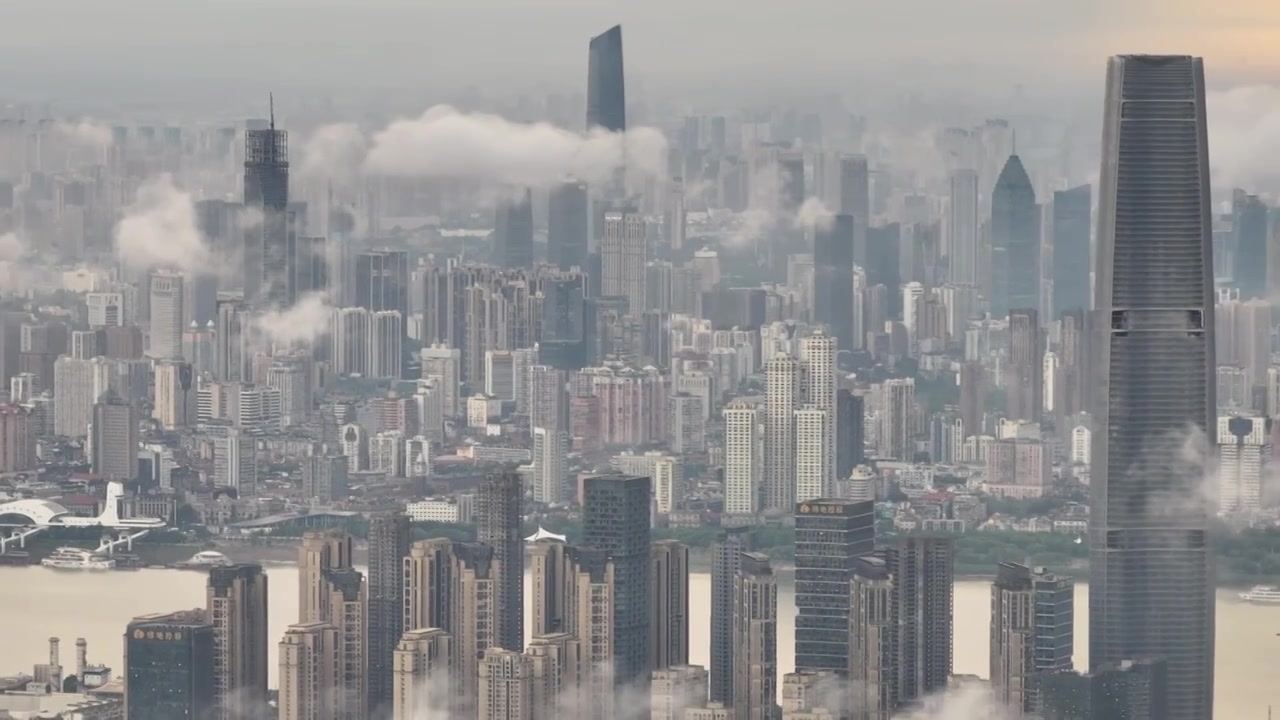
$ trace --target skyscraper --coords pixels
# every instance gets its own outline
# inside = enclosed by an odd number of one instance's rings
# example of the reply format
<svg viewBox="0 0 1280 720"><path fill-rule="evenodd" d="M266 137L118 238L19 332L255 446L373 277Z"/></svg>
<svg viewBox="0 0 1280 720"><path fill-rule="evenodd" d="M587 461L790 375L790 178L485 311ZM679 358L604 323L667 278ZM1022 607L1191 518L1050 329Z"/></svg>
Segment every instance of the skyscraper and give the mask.
<svg viewBox="0 0 1280 720"><path fill-rule="evenodd" d="M334 701L341 689L339 653L341 649L338 630L330 623L315 621L289 625L278 647L279 678L278 715L279 720L333 720L337 715Z"/></svg>
<svg viewBox="0 0 1280 720"><path fill-rule="evenodd" d="M901 536L896 543L885 548L882 553L893 582L899 636L896 641L897 683L898 705L916 701L946 688L952 671L954 553L952 541L945 537Z"/></svg>
<svg viewBox="0 0 1280 720"><path fill-rule="evenodd" d="M409 315L409 265L408 252L403 250L377 249L357 254L354 264L354 304L372 313L380 311L398 311L403 319Z"/></svg>
<svg viewBox="0 0 1280 720"><path fill-rule="evenodd" d="M724 476L725 514L754 515L760 510L763 455L760 446L758 428L761 413L756 405L745 401L735 401L728 404L723 410L725 442Z"/></svg>
<svg viewBox="0 0 1280 720"><path fill-rule="evenodd" d="M352 568L352 536L336 531L306 533L299 548L299 623L326 621L329 615L329 596L327 584L324 578L325 571Z"/></svg>
<svg viewBox="0 0 1280 720"><path fill-rule="evenodd" d="M1000 563L996 579L992 586L990 661L990 678L997 702L1018 714L1039 710L1037 691L1038 675L1072 670L1074 579L1012 563Z"/></svg>
<svg viewBox="0 0 1280 720"><path fill-rule="evenodd" d="M613 670L617 686L636 685L647 686L648 670L650 492L650 477L619 475L592 476L584 481L583 528L583 543L586 548L606 553L613 565L615 591L613 609Z"/></svg>
<svg viewBox="0 0 1280 720"><path fill-rule="evenodd" d="M795 412L803 403L803 367L801 361L789 355L778 354L766 362L766 414L764 452L764 508L768 510L786 510L794 507L795 493Z"/></svg>
<svg viewBox="0 0 1280 720"><path fill-rule="evenodd" d="M1043 351L1037 310L1020 308L1011 310L1009 316L1009 361L1006 372L1007 413L1008 419L1040 422L1044 406L1043 392L1044 388Z"/></svg>
<svg viewBox="0 0 1280 720"><path fill-rule="evenodd" d="M252 304L284 305L286 300L289 274L288 239L293 230L289 210L289 172L287 131L276 129L273 110L269 122L250 121L245 132L243 200L245 209L253 212L253 217L243 223L243 258L244 300Z"/></svg>
<svg viewBox="0 0 1280 720"><path fill-rule="evenodd" d="M1267 294L1267 276L1268 207L1259 197L1237 189L1233 191L1232 214L1233 265L1231 273L1234 284L1240 291L1240 300L1265 298Z"/></svg>
<svg viewBox="0 0 1280 720"><path fill-rule="evenodd" d="M734 581L733 636L733 699L734 717L746 720L772 720L777 717L777 582L768 557L759 553L743 553Z"/></svg>
<svg viewBox="0 0 1280 720"><path fill-rule="evenodd" d="M532 201L532 191L526 187L515 197L500 204L496 211L493 250L493 262L500 267L513 268L533 268L533 237L534 233Z"/></svg>
<svg viewBox="0 0 1280 720"><path fill-rule="evenodd" d="M1223 416L1217 419L1217 449L1219 486L1216 490L1219 511L1225 513L1260 510L1262 504L1264 478L1269 477L1269 468L1273 454L1272 439L1272 419L1264 417Z"/></svg>
<svg viewBox="0 0 1280 720"><path fill-rule="evenodd" d="M110 480L133 481L137 475L137 457L139 430L135 408L112 390L108 390L93 406L92 443L92 468L95 474Z"/></svg>
<svg viewBox="0 0 1280 720"><path fill-rule="evenodd" d="M813 245L813 316L815 321L827 325L829 333L837 339L840 350L854 350L852 309L855 223L852 215L840 214L831 219L831 225L815 229Z"/></svg>
<svg viewBox="0 0 1280 720"><path fill-rule="evenodd" d="M585 310L584 277L580 274L568 273L563 275L546 278L543 282L543 305L542 334L539 344L539 363L561 371L579 370L588 364L587 349L585 343Z"/></svg>
<svg viewBox="0 0 1280 720"><path fill-rule="evenodd" d="M1212 513L1199 490L1203 468L1185 460L1189 433L1196 446L1208 447L1216 414L1211 216L1203 60L1190 56L1134 56L1113 57L1108 65L1101 179L1092 352L1096 358L1094 413L1099 430L1093 433L1090 534L1090 668L1133 659L1165 659L1168 669L1168 719L1201 720L1212 716L1214 665L1214 577L1208 527Z"/></svg>
<svg viewBox="0 0 1280 720"><path fill-rule="evenodd" d="M848 664L849 644L846 634L849 623L849 594L855 558L874 549L875 538L874 517L874 502L820 499L796 504L795 566L796 586L795 668L801 671L846 673Z"/></svg>
<svg viewBox="0 0 1280 720"><path fill-rule="evenodd" d="M150 357L165 360L178 359L182 357L182 339L184 311L183 307L184 293L183 287L184 279L182 275L156 272L149 275L150 309Z"/></svg>
<svg viewBox="0 0 1280 720"><path fill-rule="evenodd" d="M956 284L976 285L978 281L979 258L978 254L979 208L978 175L973 169L957 169L950 177L948 212L946 221L947 249L950 282Z"/></svg>
<svg viewBox="0 0 1280 720"><path fill-rule="evenodd" d="M127 627L124 645L124 693L125 717L141 720L169 720L173 718L197 718L215 705L213 629L201 610L145 615L134 619Z"/></svg>
<svg viewBox="0 0 1280 720"><path fill-rule="evenodd" d="M1088 311L1091 306L1091 219L1092 208L1091 185L1082 185L1071 189L1054 193L1052 204L1052 305L1049 317L1077 309Z"/></svg>
<svg viewBox="0 0 1280 720"><path fill-rule="evenodd" d="M382 513L371 517L368 535L369 548L368 561L368 706L372 714L379 716L393 707L393 654L403 632L403 559L408 555L410 540L410 520L404 513Z"/></svg>
<svg viewBox="0 0 1280 720"><path fill-rule="evenodd" d="M476 501L475 515L477 526L477 540L492 547L497 564L496 593L497 614L494 619L494 645L513 651L522 651L524 642L523 619L523 546L522 521L523 490L521 475L515 471L489 474L480 486Z"/></svg>
<svg viewBox="0 0 1280 720"><path fill-rule="evenodd" d="M1040 239L1038 213L1033 186L1019 157L1013 154L1008 159L996 182L992 195L991 215L991 257L990 261L991 287L988 293L992 317L1006 316L1012 308L1040 308Z"/></svg>
<svg viewBox="0 0 1280 720"><path fill-rule="evenodd" d="M448 713L456 679L453 670L451 647L452 639L447 632L439 628L408 629L397 644L393 656L393 718L409 718L428 717Z"/></svg>
<svg viewBox="0 0 1280 720"><path fill-rule="evenodd" d="M246 708L267 708L268 642L268 610L267 577L259 564L237 564L210 569L206 591L206 611L213 630L213 662L211 671L216 701L216 718L231 720Z"/></svg>
<svg viewBox="0 0 1280 720"><path fill-rule="evenodd" d="M801 340L801 355L805 365L804 384L804 403L821 413L820 418L814 414L806 425L813 430L821 422L821 446L811 445L802 448L800 443L802 425L799 412L796 421L797 443L797 463L796 502L830 495L834 487L836 458L835 440L837 436L836 377L837 339L829 334L819 331ZM806 462L810 464L805 475L817 482L803 482L800 471ZM806 452L811 449L820 449L819 453Z"/></svg>
<svg viewBox="0 0 1280 720"><path fill-rule="evenodd" d="M689 601L689 548L672 539L651 542L650 551L649 607L649 669L653 671L687 664L689 657L690 614Z"/></svg>
<svg viewBox="0 0 1280 720"><path fill-rule="evenodd" d="M589 45L586 125L588 130L599 128L613 133L626 130L626 112L622 33L621 26L617 25L591 39Z"/></svg>
<svg viewBox="0 0 1280 720"><path fill-rule="evenodd" d="M750 536L746 527L723 530L719 541L712 546L711 592L710 607L709 697L711 701L729 704L733 701L733 684L734 672L733 649L734 582L741 564L741 554L750 547Z"/></svg>
<svg viewBox="0 0 1280 720"><path fill-rule="evenodd" d="M589 248L589 215L590 209L587 183L570 179L562 182L550 191L548 202L547 261L564 272L576 267L585 270Z"/></svg>
<svg viewBox="0 0 1280 720"><path fill-rule="evenodd" d="M533 696L533 660L519 652L498 648L489 648L479 663L478 719L483 720L532 720Z"/></svg>
<svg viewBox="0 0 1280 720"><path fill-rule="evenodd" d="M627 313L638 316L647 309L645 271L647 248L643 216L637 213L609 211L605 213L601 249L601 295L608 297L624 297L627 301Z"/></svg>

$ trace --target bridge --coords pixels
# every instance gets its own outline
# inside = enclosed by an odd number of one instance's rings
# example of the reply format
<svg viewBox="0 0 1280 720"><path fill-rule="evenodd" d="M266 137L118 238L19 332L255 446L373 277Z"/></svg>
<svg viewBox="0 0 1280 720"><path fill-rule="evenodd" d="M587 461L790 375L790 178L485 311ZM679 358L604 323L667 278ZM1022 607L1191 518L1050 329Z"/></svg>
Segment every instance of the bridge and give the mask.
<svg viewBox="0 0 1280 720"><path fill-rule="evenodd" d="M124 495L123 485L118 482L108 482L104 511L97 516L90 518L74 516L63 506L53 501L37 499L24 499L0 504L0 518L18 518L21 523L13 526L5 536L0 536L0 554L5 553L13 542L24 548L26 539L50 528L98 528L117 532L116 540L104 539L100 549L110 552L118 545L127 545L131 550L132 541L145 535L151 530L165 528L165 522L157 518L120 518L119 513L119 504Z"/></svg>

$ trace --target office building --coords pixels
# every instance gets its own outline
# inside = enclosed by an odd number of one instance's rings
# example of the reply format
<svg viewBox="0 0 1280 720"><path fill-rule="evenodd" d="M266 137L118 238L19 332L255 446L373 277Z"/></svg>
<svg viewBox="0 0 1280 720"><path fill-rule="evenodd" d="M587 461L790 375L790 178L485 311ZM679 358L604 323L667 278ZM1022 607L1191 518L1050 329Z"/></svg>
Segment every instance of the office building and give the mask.
<svg viewBox="0 0 1280 720"><path fill-rule="evenodd" d="M613 27L601 34L592 38L589 43L586 126L589 130L597 128L611 132L620 132L626 130L626 112L622 36L621 25Z"/></svg>
<svg viewBox="0 0 1280 720"><path fill-rule="evenodd" d="M1202 59L1183 56L1119 56L1109 62L1104 121L1095 309L1096 400L1090 408L1099 429L1093 434L1091 471L1090 668L1137 658L1161 658L1168 663L1168 720L1211 718L1213 705L1214 583L1208 528L1213 509L1201 499L1202 470L1197 463L1152 462L1152 458L1182 458L1189 427L1208 436L1215 423L1211 211ZM1153 194L1153 181L1164 190Z"/></svg>
<svg viewBox="0 0 1280 720"><path fill-rule="evenodd" d="M854 350L852 309L855 223L852 215L840 214L833 217L829 225L816 227L813 243L813 317L815 322L826 325L830 334L837 339L839 350Z"/></svg>
<svg viewBox="0 0 1280 720"><path fill-rule="evenodd" d="M194 424L197 419L197 397L192 364L184 362L163 361L156 363L154 371L154 407L152 416L164 430L174 430Z"/></svg>
<svg viewBox="0 0 1280 720"><path fill-rule="evenodd" d="M585 269L589 250L589 214L590 210L588 188L585 182L569 179L560 183L551 189L548 201L547 261L564 272L574 268Z"/></svg>
<svg viewBox="0 0 1280 720"><path fill-rule="evenodd" d="M1040 422L1044 409L1044 397L1043 350L1037 310L1019 308L1009 312L1009 361L1006 372L1007 414L1010 419Z"/></svg>
<svg viewBox="0 0 1280 720"><path fill-rule="evenodd" d="M1257 196L1235 189L1232 195L1231 233L1232 237L1232 258L1231 278L1242 300L1261 299L1267 297L1268 235L1268 208L1265 202Z"/></svg>
<svg viewBox="0 0 1280 720"><path fill-rule="evenodd" d="M612 644L614 682L618 686L647 687L649 668L648 636L649 608L650 478L618 474L586 478L584 482L583 525L583 543L586 548L605 553L612 564L614 588Z"/></svg>
<svg viewBox="0 0 1280 720"><path fill-rule="evenodd" d="M133 481L137 476L137 454L139 443L139 428L135 408L109 389L93 406L93 418L91 444L91 458L93 472L100 477L110 480Z"/></svg>
<svg viewBox="0 0 1280 720"><path fill-rule="evenodd" d="M990 312L993 317L1003 317L1015 308L1040 308L1040 226L1034 190L1029 177L1019 157L1013 154L1008 159L996 182L991 198L991 219L990 224L991 246L990 268L991 286L987 295L990 301Z"/></svg>
<svg viewBox="0 0 1280 720"><path fill-rule="evenodd" d="M239 498L250 498L256 496L257 480L256 439L239 428L226 425L210 425L208 432L212 440L213 466L212 480L215 487L233 489Z"/></svg>
<svg viewBox="0 0 1280 720"><path fill-rule="evenodd" d="M150 357L162 360L182 359L182 335L184 328L184 276L170 273L153 273L149 276L150 308Z"/></svg>
<svg viewBox="0 0 1280 720"><path fill-rule="evenodd" d="M288 238L293 232L293 220L289 211L289 172L287 131L276 129L273 114L268 122L252 121L246 126L244 137L243 205L247 211L253 211L258 222L243 222L243 251L242 256L243 298L249 304L283 307L289 303L287 297L289 270Z"/></svg>
<svg viewBox="0 0 1280 720"><path fill-rule="evenodd" d="M521 475L515 471L489 474L482 482L477 493L475 517L477 528L477 541L492 546L496 563L497 614L493 619L494 644L499 647L518 652L524 647L523 610L524 543L522 530L523 516L523 491Z"/></svg>
<svg viewBox="0 0 1280 720"><path fill-rule="evenodd" d="M970 169L958 169L951 174L949 181L949 193L948 212L946 220L947 252L950 282L956 284L977 285L979 264L979 198L977 173Z"/></svg>
<svg viewBox="0 0 1280 720"><path fill-rule="evenodd" d="M1064 672L1039 677L1039 686L1042 705L1039 716L1047 720L1159 720L1170 717L1168 673L1165 661L1145 660L1125 660L1104 665L1087 674Z"/></svg>
<svg viewBox="0 0 1280 720"><path fill-rule="evenodd" d="M915 378L891 378L880 384L880 410L877 454L881 458L908 461L913 460L913 441L915 433Z"/></svg>
<svg viewBox="0 0 1280 720"><path fill-rule="evenodd" d="M689 548L673 540L652 541L650 547L649 610L648 632L649 669L653 671L687 664L689 657L690 614L689 601Z"/></svg>
<svg viewBox="0 0 1280 720"><path fill-rule="evenodd" d="M732 704L733 697L734 663L734 632L733 617L735 598L735 581L740 568L742 553L750 549L750 535L746 529L730 529L722 531L720 538L712 547L709 673L709 700Z"/></svg>
<svg viewBox="0 0 1280 720"><path fill-rule="evenodd" d="M1033 712L1039 709L1037 681L1040 675L1072 671L1074 591L1074 579L1012 563L1000 563L992 588L990 662L991 687L997 702L1016 715Z"/></svg>
<svg viewBox="0 0 1280 720"><path fill-rule="evenodd" d="M733 643L733 703L735 717L744 720L772 720L777 717L777 582L768 557L762 554L746 552L741 555L739 568L734 580Z"/></svg>
<svg viewBox="0 0 1280 720"><path fill-rule="evenodd" d="M371 378L399 380L402 375L402 364L404 329L403 316L398 310L376 311L368 315L368 336L364 346L367 350L367 359L365 363L365 375Z"/></svg>
<svg viewBox="0 0 1280 720"><path fill-rule="evenodd" d="M603 296L625 298L629 314L638 316L648 308L646 292L645 268L647 260L647 243L643 216L637 213L609 211L604 214L604 224L601 245L601 292Z"/></svg>
<svg viewBox="0 0 1280 720"><path fill-rule="evenodd" d="M796 596L795 661L796 670L846 672L849 648L847 638L837 629L849 627L848 595L855 557L875 549L874 502L861 502L831 499L817 499L796 505L795 571L797 588Z"/></svg>
<svg viewBox="0 0 1280 720"><path fill-rule="evenodd" d="M388 311L398 311L402 319L409 316L409 263L408 252L404 250L377 249L356 255L354 265L354 305L368 310L370 314Z"/></svg>
<svg viewBox="0 0 1280 720"><path fill-rule="evenodd" d="M112 386L112 365L104 358L82 359L70 357L61 357L54 364L54 434L65 437L84 438L93 419L94 407L100 397Z"/></svg>
<svg viewBox="0 0 1280 720"><path fill-rule="evenodd" d="M135 720L171 720L175 718L197 718L215 705L217 697L214 684L214 632L203 611L192 610L142 616L134 619L127 626L124 643L124 695L125 717Z"/></svg>
<svg viewBox="0 0 1280 720"><path fill-rule="evenodd" d="M1086 312L1092 307L1090 278L1093 271L1091 249L1092 225L1092 188L1088 184L1065 190L1053 194L1051 235L1052 303L1048 318L1065 312L1082 310Z"/></svg>
<svg viewBox="0 0 1280 720"><path fill-rule="evenodd" d="M368 625L367 634L368 660L368 707L371 714L380 716L394 705L394 676L393 657L396 647L404 633L402 608L404 589L403 560L408 555L411 536L409 518L402 512L374 514L370 520L368 536Z"/></svg>
<svg viewBox="0 0 1280 720"><path fill-rule="evenodd" d="M256 564L236 564L228 566L211 568L206 586L206 606L207 618L212 627L213 659L211 671L216 702L209 704L215 711L213 716L222 720L233 720L250 708L266 709L267 705L268 673L268 579L261 566Z"/></svg>
<svg viewBox="0 0 1280 720"><path fill-rule="evenodd" d="M533 243L534 228L531 190L526 188L500 203L496 211L493 248L493 261L496 266L507 268L533 268Z"/></svg>
<svg viewBox="0 0 1280 720"><path fill-rule="evenodd" d="M304 498L327 503L345 499L349 496L348 483L348 458L343 455L331 455L322 450L301 461L303 471L302 494Z"/></svg>
<svg viewBox="0 0 1280 720"><path fill-rule="evenodd" d="M341 683L339 654L341 647L338 629L329 623L316 621L290 625L279 644L278 653L278 719L283 720L334 720L341 717L336 699L341 691Z"/></svg>
<svg viewBox="0 0 1280 720"><path fill-rule="evenodd" d="M835 480L847 479L854 468L865 461L865 418L864 401L862 396L855 394L851 389L841 388L836 393L836 436L835 447L836 457Z"/></svg>
<svg viewBox="0 0 1280 720"><path fill-rule="evenodd" d="M542 333L538 347L538 362L542 365L563 372L576 371L588 365L588 360L585 331L586 313L583 274L574 273L546 278L543 283L543 304Z"/></svg>

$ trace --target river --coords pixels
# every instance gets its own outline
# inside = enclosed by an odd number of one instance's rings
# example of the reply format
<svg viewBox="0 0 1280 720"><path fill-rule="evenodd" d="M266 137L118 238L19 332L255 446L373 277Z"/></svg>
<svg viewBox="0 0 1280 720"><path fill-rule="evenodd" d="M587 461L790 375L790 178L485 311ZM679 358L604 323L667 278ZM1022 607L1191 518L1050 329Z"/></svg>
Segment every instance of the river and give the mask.
<svg viewBox="0 0 1280 720"><path fill-rule="evenodd" d="M31 664L45 661L49 636L62 638L62 665L74 672L74 639L86 637L90 662L104 663L121 673L123 634L132 616L204 606L204 575L198 572L154 569L98 573L60 571L37 567L0 567L0 673L30 672ZM1275 683L1276 652L1280 650L1280 607L1251 606L1238 600L1235 591L1218 591L1215 715L1228 720L1265 720L1269 703L1280 707L1280 684ZM955 584L954 673L988 676L990 583L966 579ZM297 569L290 564L268 565L272 663L270 680L275 684L275 643L287 625L297 620ZM691 624L691 663L706 666L708 661L708 630L710 575L696 572L690 580ZM779 587L779 673L793 670L794 597L789 577ZM1087 586L1081 585L1076 590L1075 662L1078 669L1087 661Z"/></svg>

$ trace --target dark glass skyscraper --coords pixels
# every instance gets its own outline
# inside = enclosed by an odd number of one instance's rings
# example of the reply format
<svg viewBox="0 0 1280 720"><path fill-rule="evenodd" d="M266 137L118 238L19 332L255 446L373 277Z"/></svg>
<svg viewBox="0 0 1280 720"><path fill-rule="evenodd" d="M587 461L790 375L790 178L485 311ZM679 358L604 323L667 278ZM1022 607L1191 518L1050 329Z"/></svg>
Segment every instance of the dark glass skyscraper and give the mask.
<svg viewBox="0 0 1280 720"><path fill-rule="evenodd" d="M588 362L586 335L586 314L584 288L584 276L580 274L567 274L543 280L543 309L542 332L538 347L539 363L561 370L568 371L582 369Z"/></svg>
<svg viewBox="0 0 1280 720"><path fill-rule="evenodd" d="M842 674L847 672L849 657L848 631L850 586L856 556L875 550L874 502L830 499L821 499L797 504L795 546L795 599L797 611L795 633L795 666L797 671L832 671Z"/></svg>
<svg viewBox="0 0 1280 720"><path fill-rule="evenodd" d="M194 610L137 617L128 625L125 635L125 716L141 720L203 719L217 708L214 682L214 630L204 611Z"/></svg>
<svg viewBox="0 0 1280 720"><path fill-rule="evenodd" d="M513 651L522 651L524 646L523 621L523 571L524 565L522 525L523 490L521 477L516 471L490 474L481 484L476 499L477 540L493 548L498 567L495 585L497 615L494 619L493 637L496 646Z"/></svg>
<svg viewBox="0 0 1280 720"><path fill-rule="evenodd" d="M879 227L873 227L868 230L866 254L866 263L867 286L884 285L886 289L887 312L890 319L900 319L902 311L901 270L901 227L898 222ZM878 333L881 328L874 328Z"/></svg>
<svg viewBox="0 0 1280 720"><path fill-rule="evenodd" d="M1054 193L1052 211L1052 313L1056 315L1078 308L1086 310L1090 308L1091 238L1091 186L1084 185Z"/></svg>
<svg viewBox="0 0 1280 720"><path fill-rule="evenodd" d="M648 686L648 634L649 562L651 481L649 477L615 474L586 478L584 487L583 543L586 548L605 552L615 564L613 643L615 682L620 686Z"/></svg>
<svg viewBox="0 0 1280 720"><path fill-rule="evenodd" d="M746 528L725 530L721 538L712 548L709 673L710 700L727 704L733 701L733 633L734 579L741 565L741 554L750 550L750 537Z"/></svg>
<svg viewBox="0 0 1280 720"><path fill-rule="evenodd" d="M1203 467L1186 459L1188 443L1208 453L1215 421L1214 303L1210 190L1202 59L1185 56L1119 56L1109 62L1105 102L1092 352L1096 358L1094 413L1099 430L1093 434L1090 533L1090 668L1127 660L1165 659L1168 669L1168 719L1203 720L1212 717L1214 669L1214 576L1208 530L1211 513L1201 490Z"/></svg>
<svg viewBox="0 0 1280 720"><path fill-rule="evenodd" d="M531 190L525 188L518 196L500 204L496 211L493 249L494 253L493 260L497 266L510 268L533 268L533 236L534 232Z"/></svg>
<svg viewBox="0 0 1280 720"><path fill-rule="evenodd" d="M841 214L834 217L829 227L819 227L814 234L813 256L814 274L813 278L814 318L817 322L827 324L829 334L836 338L840 350L854 350L853 295L853 275L855 224L853 215Z"/></svg>
<svg viewBox="0 0 1280 720"><path fill-rule="evenodd" d="M251 121L246 129L243 196L245 208L251 213L243 221L244 231L243 265L244 273L244 297L247 302L281 305L287 301L289 265L288 239L293 227L288 209L289 173L287 131L276 129L273 113L270 121Z"/></svg>
<svg viewBox="0 0 1280 720"><path fill-rule="evenodd" d="M369 547L368 574L368 706L373 717L381 717L388 714L393 704L393 654L403 632L403 596L404 580L403 559L408 555L411 536L409 518L402 513L375 514L370 521L368 537Z"/></svg>
<svg viewBox="0 0 1280 720"><path fill-rule="evenodd" d="M588 129L600 128L612 132L620 132L626 130L626 113L622 34L621 26L617 25L590 40L589 46L586 125Z"/></svg>
<svg viewBox="0 0 1280 720"><path fill-rule="evenodd" d="M1234 284L1239 289L1241 300L1266 297L1267 275L1268 207L1259 197L1236 189L1233 193L1232 217L1233 261L1232 275Z"/></svg>
<svg viewBox="0 0 1280 720"><path fill-rule="evenodd" d="M1011 308L1040 308L1040 240L1038 212L1033 186L1018 155L1011 155L996 181L992 195L991 240L991 282L990 311L992 316L998 318L1006 316Z"/></svg>
<svg viewBox="0 0 1280 720"><path fill-rule="evenodd" d="M585 269L587 264L590 208L587 183L575 180L566 180L550 190L548 205L548 231L547 244L548 262L566 271L574 267Z"/></svg>
<svg viewBox="0 0 1280 720"><path fill-rule="evenodd" d="M372 312L391 310L400 311L402 319L407 318L409 306L409 261L407 251L384 249L359 253L355 259L355 306L364 308Z"/></svg>

